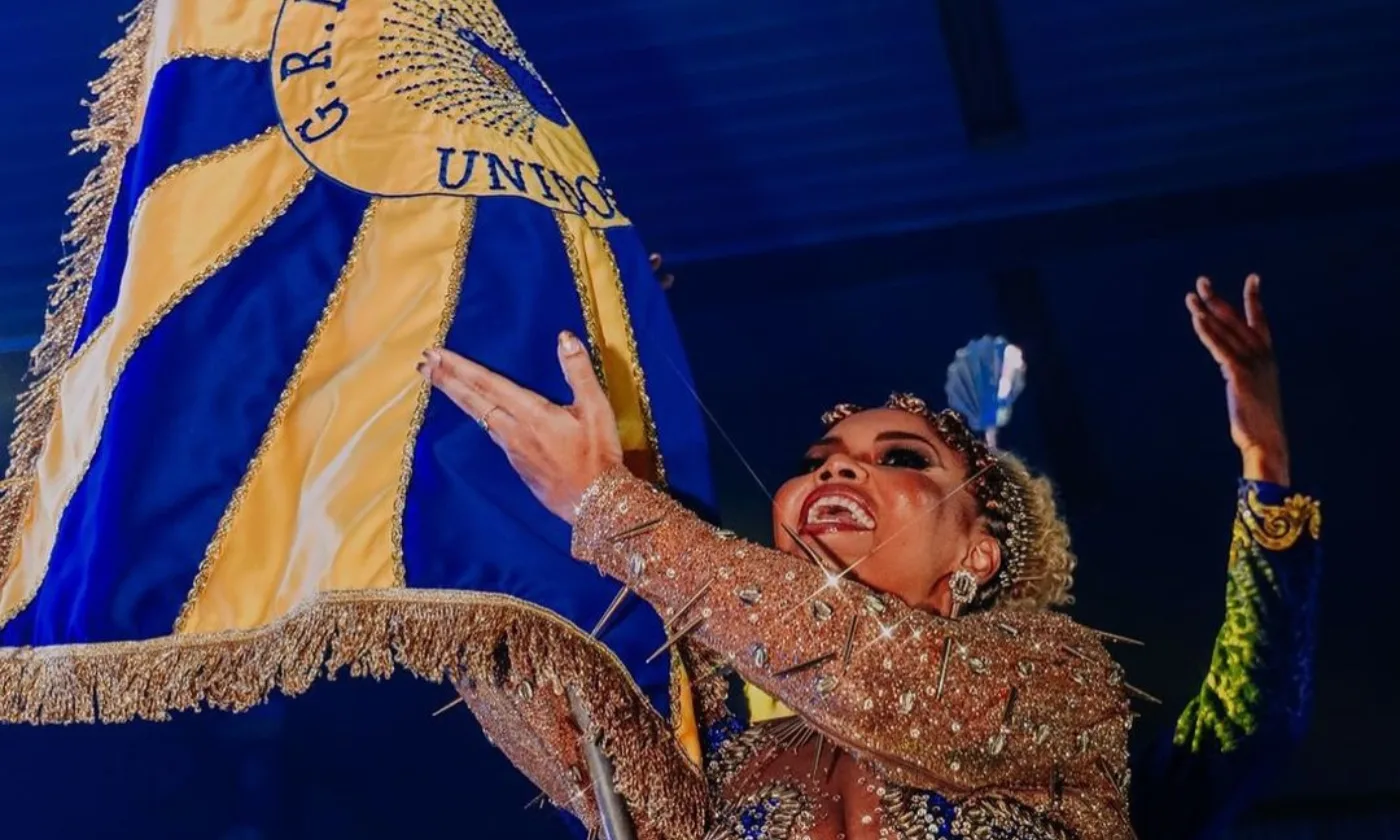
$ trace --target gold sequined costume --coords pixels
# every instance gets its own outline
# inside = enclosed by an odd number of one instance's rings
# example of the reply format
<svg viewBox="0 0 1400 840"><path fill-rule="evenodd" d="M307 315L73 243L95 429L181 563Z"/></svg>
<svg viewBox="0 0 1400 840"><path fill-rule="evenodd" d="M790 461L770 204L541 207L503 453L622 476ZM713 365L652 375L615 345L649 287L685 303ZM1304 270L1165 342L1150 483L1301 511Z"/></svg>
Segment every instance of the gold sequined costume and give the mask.
<svg viewBox="0 0 1400 840"><path fill-rule="evenodd" d="M669 733L647 740L600 723L597 735L616 766L617 785L632 809L640 837L763 838L767 840L964 837L1111 840L1133 836L1127 818L1127 739L1131 717L1120 671L1094 633L1055 613L993 609L954 621L916 610L849 580L837 581L806 560L748 543L714 529L659 491L619 467L596 482L580 507L573 544L576 557L623 581L661 612L694 668L717 662L709 671L697 670L698 715L706 726L725 717L717 671L727 667L795 709L798 719L758 726L710 746L703 781ZM584 766L562 697L572 692L614 720L640 723L651 714L623 691L607 698L617 679L606 662L581 675L579 662L559 663L503 650L494 676L480 668L459 686L486 729L548 796L594 825ZM659 719L647 731L665 731Z"/></svg>

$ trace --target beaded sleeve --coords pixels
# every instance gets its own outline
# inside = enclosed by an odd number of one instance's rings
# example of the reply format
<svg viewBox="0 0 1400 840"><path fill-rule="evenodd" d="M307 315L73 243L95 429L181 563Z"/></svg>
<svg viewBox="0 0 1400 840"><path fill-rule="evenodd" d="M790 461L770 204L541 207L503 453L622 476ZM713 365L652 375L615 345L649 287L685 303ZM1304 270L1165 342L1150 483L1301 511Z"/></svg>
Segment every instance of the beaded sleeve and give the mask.
<svg viewBox="0 0 1400 840"><path fill-rule="evenodd" d="M1315 606L1321 563L1321 505L1310 497L1264 482L1241 482L1230 546L1224 622L1217 636L1207 677L1178 720L1171 740L1143 754L1134 803L1144 837L1196 837L1231 819L1246 805L1252 794L1301 738L1311 698Z"/></svg>
<svg viewBox="0 0 1400 840"><path fill-rule="evenodd" d="M1086 838L1123 836L1126 788L1126 740L1131 718L1119 671L1094 632L1052 613L993 611L953 621L919 611L846 580L837 583L808 561L739 540L706 524L656 489L618 468L595 482L580 506L573 542L574 555L619 579L659 609L675 637L690 637L724 657L742 677L783 701L835 743L879 765L892 781L953 796L999 792L1048 811Z"/></svg>

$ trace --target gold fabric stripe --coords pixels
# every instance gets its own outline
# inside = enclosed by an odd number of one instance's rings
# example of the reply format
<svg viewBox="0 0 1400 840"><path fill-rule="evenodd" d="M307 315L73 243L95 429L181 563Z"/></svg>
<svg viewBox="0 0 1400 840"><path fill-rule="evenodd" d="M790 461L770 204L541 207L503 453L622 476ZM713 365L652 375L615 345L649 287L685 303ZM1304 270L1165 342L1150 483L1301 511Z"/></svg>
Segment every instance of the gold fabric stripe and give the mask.
<svg viewBox="0 0 1400 840"><path fill-rule="evenodd" d="M175 55L207 55L215 57L243 55L265 58L270 55L271 43L281 3L264 0L224 0L214 3L185 0L156 0L153 21L153 38L149 61L152 66L159 66L165 57Z"/></svg>
<svg viewBox="0 0 1400 840"><path fill-rule="evenodd" d="M391 543L395 572L395 586L402 587L406 585L406 576L403 545L403 526L407 497L412 477L415 448L432 392L432 385L420 383L409 432L402 446L400 471L391 524ZM441 314L431 347L442 347L455 315L460 297L467 256L474 233L477 209L477 198L469 198L464 201L461 211L460 231L449 269L449 281L442 303Z"/></svg>
<svg viewBox="0 0 1400 840"><path fill-rule="evenodd" d="M671 651L671 674L670 697L673 734L688 758L696 767L701 766L703 754L700 738L695 691L683 658L678 651Z"/></svg>
<svg viewBox="0 0 1400 840"><path fill-rule="evenodd" d="M271 142L280 134L280 128L274 127L257 136L204 156L190 159L173 166L160 175L146 188L138 199L132 215L133 221L141 217L149 196L156 193L166 184L174 180L186 171L217 163L253 145ZM90 343L110 325L114 313L108 313L95 329L87 337L86 342Z"/></svg>
<svg viewBox="0 0 1400 840"><path fill-rule="evenodd" d="M609 391L607 372L604 367L602 354L596 349L601 347L602 335L599 325L598 307L590 277L582 261L577 232L578 226L569 222L570 216L556 211L554 215L560 231L580 302L589 347L594 348L592 359L595 372L605 392Z"/></svg>
<svg viewBox="0 0 1400 840"><path fill-rule="evenodd" d="M566 229L566 248L571 240L575 247L570 255L586 313L595 311L597 335L591 337L607 384L610 401L617 415L622 445L629 465L635 473L664 484L665 474L649 400L617 261L602 231L592 229L582 217L557 213L561 226Z"/></svg>
<svg viewBox="0 0 1400 840"><path fill-rule="evenodd" d="M149 184L138 198L132 216L133 220L140 218L151 195L157 193L167 184L189 170L201 168L232 157L253 146L273 143L280 134L280 127L273 127L256 136L208 154L183 161L172 166L160 174Z"/></svg>
<svg viewBox="0 0 1400 840"><path fill-rule="evenodd" d="M744 691L749 711L750 722L756 724L764 721L792 717L795 713L782 703L755 686L745 683Z"/></svg>
<svg viewBox="0 0 1400 840"><path fill-rule="evenodd" d="M75 152L101 152L100 160L71 197L68 214L72 221L62 240L66 250L49 295L44 332L30 358L31 384L18 398L5 478L0 485L0 584L5 583L35 491L37 464L57 410L60 382L84 317L92 281L100 260L121 179L125 158L139 128L133 117L145 93L144 58L150 43L152 10L148 1L126 18L128 24L125 36L101 54L112 63L106 73L91 85L88 126L74 133Z"/></svg>
<svg viewBox="0 0 1400 840"><path fill-rule="evenodd" d="M410 451L421 418L419 406L427 386L413 369L425 349L436 345L454 308L472 202L445 196L411 200L377 200L370 208L325 314L286 388L261 445L213 540L175 632L206 633L255 627L276 620L321 591L393 587L402 579L401 555L392 525L400 506L401 452Z"/></svg>
<svg viewBox="0 0 1400 840"><path fill-rule="evenodd" d="M335 315L341 310L348 280L358 265L366 234L374 219L379 202L370 202L345 264L299 359L280 396L272 417L246 472L223 514L204 556L192 587L175 622L175 632L185 632L202 600L217 561L226 555L230 539L230 532L250 493L266 486L262 465L280 436L294 401L298 396L309 365ZM298 499L294 498L280 500L283 505L277 510L286 517L295 517L299 510ZM274 562L276 556L251 557L249 563ZM255 597L265 594L266 589L248 589L243 594ZM273 458L284 453L272 451Z"/></svg>
<svg viewBox="0 0 1400 840"><path fill-rule="evenodd" d="M652 408L623 286L619 264L602 230L589 227L590 243L597 248L605 262L606 270L599 276L606 284L596 292L604 334L615 336L620 347L616 352L618 362L625 364L629 379L633 384L640 420L641 430L651 455L652 476L657 483L665 485L666 473Z"/></svg>
<svg viewBox="0 0 1400 840"><path fill-rule="evenodd" d="M145 59L145 72L148 88L142 95L135 115L138 127L143 119L150 83L162 66L180 58L199 56L254 61L268 59L280 4L266 0L221 0L217 2L194 0L146 0L144 5L150 9L152 37Z"/></svg>
<svg viewBox="0 0 1400 840"><path fill-rule="evenodd" d="M199 167L187 169L151 196L133 223L129 255L115 310L74 357L57 383L59 390L52 420L35 469L35 489L27 502L0 597L0 626L12 619L33 597L46 572L62 512L86 472L97 445L114 385L142 340L176 304L230 262L284 213L313 177L311 171L279 136L270 137Z"/></svg>

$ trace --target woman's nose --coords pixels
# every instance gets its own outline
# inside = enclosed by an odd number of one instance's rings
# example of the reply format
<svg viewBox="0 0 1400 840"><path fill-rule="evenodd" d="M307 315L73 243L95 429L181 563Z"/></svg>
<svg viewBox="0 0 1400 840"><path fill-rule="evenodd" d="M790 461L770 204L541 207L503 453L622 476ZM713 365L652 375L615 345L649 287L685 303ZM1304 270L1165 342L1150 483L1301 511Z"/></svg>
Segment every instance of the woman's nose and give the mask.
<svg viewBox="0 0 1400 840"><path fill-rule="evenodd" d="M837 480L850 481L859 481L864 479L866 472L858 462L844 455L834 455L826 461L818 472L818 480L822 482L829 482Z"/></svg>

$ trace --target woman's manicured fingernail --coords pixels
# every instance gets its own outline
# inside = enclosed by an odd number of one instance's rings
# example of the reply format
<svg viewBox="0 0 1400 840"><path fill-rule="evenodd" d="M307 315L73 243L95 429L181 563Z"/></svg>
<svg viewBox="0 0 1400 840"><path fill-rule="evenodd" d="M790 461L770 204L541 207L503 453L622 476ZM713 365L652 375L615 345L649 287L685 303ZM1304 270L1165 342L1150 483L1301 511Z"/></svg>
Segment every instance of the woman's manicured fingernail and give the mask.
<svg viewBox="0 0 1400 840"><path fill-rule="evenodd" d="M560 334L559 341L560 351L566 355L572 355L578 353L581 349L580 344L576 337L570 332L564 332Z"/></svg>

